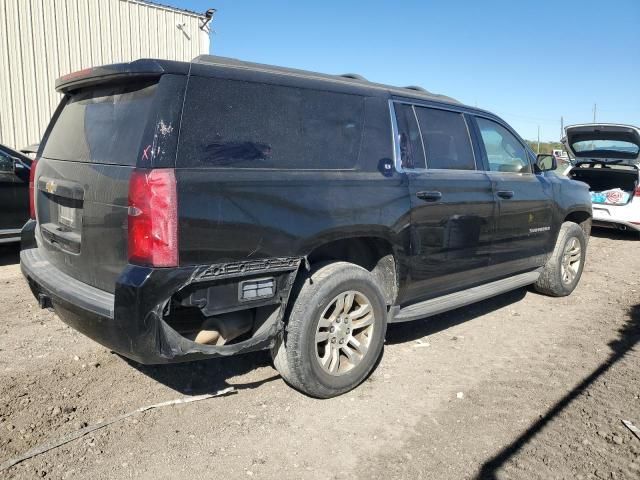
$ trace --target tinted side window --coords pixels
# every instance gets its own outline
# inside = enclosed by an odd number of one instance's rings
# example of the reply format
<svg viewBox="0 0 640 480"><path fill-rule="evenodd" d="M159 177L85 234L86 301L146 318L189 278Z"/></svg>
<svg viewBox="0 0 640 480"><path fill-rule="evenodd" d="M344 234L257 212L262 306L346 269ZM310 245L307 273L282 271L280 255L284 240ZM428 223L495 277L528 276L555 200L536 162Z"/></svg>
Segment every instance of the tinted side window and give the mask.
<svg viewBox="0 0 640 480"><path fill-rule="evenodd" d="M448 111L416 106L415 108L426 152L426 161L428 169L441 169L474 170L475 166L474 156L465 120L462 114Z"/></svg>
<svg viewBox="0 0 640 480"><path fill-rule="evenodd" d="M327 169L347 169L356 166L361 141L365 100L361 96L223 79L191 77L184 109L179 150L178 166L204 166L236 168Z"/></svg>
<svg viewBox="0 0 640 480"><path fill-rule="evenodd" d="M412 106L407 104L395 103L394 108L396 115L398 130L398 142L400 149L399 156L400 154L401 165L403 169L425 168L425 161L424 152L417 123L415 114Z"/></svg>
<svg viewBox="0 0 640 480"><path fill-rule="evenodd" d="M523 173L531 173L531 165L529 162L525 147L506 129L497 123L487 119L477 117L477 122L487 154L490 171Z"/></svg>
<svg viewBox="0 0 640 480"><path fill-rule="evenodd" d="M5 172L13 172L14 168L13 166L13 162L10 156L6 155L2 152L0 152L0 173Z"/></svg>

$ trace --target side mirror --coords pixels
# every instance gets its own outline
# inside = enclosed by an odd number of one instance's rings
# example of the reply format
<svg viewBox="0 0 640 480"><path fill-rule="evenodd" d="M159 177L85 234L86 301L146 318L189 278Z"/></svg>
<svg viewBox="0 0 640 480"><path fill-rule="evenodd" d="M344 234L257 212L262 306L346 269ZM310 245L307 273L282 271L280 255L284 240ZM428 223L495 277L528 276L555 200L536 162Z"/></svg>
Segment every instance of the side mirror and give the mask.
<svg viewBox="0 0 640 480"><path fill-rule="evenodd" d="M30 174L30 164L27 163L17 158L13 158L13 173L20 179L24 182L28 182Z"/></svg>
<svg viewBox="0 0 640 480"><path fill-rule="evenodd" d="M557 160L553 155L549 154L538 154L536 158L536 167L539 172L551 171L557 169Z"/></svg>

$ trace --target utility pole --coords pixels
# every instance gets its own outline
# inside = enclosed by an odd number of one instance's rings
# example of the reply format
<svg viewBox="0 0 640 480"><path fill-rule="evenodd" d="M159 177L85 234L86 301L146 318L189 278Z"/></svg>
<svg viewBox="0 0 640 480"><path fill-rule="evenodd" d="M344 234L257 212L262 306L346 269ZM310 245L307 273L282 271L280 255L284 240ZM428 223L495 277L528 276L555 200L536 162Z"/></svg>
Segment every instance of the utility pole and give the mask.
<svg viewBox="0 0 640 480"><path fill-rule="evenodd" d="M564 136L564 122L563 117L562 115L560 120L561 128L561 133L560 138L561 140Z"/></svg>
<svg viewBox="0 0 640 480"><path fill-rule="evenodd" d="M538 124L537 129L537 154L541 153L540 152L540 127Z"/></svg>
<svg viewBox="0 0 640 480"><path fill-rule="evenodd" d="M593 110L593 123L596 123L596 119L597 105L598 104L594 103Z"/></svg>

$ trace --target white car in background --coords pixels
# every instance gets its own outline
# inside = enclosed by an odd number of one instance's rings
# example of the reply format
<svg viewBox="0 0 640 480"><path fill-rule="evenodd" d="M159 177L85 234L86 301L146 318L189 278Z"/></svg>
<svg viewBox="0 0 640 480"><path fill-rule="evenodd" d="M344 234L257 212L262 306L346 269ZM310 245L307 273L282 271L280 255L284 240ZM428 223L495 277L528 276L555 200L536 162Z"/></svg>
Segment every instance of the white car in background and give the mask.
<svg viewBox="0 0 640 480"><path fill-rule="evenodd" d="M557 166L557 170L561 172L566 175L571 167L572 167L572 163L566 151L558 149L553 149L552 154L556 160Z"/></svg>
<svg viewBox="0 0 640 480"><path fill-rule="evenodd" d="M580 124L566 127L563 142L576 159L576 163L567 174L569 178L587 183L590 187L593 206L593 225L640 232L640 129L634 126L613 124Z"/></svg>

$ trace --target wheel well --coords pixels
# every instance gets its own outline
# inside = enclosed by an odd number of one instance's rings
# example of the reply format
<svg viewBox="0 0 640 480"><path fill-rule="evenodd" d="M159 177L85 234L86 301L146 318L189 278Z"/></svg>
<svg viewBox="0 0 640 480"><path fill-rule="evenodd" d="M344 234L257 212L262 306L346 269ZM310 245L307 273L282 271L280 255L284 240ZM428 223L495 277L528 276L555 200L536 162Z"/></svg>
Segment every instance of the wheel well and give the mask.
<svg viewBox="0 0 640 480"><path fill-rule="evenodd" d="M322 245L313 250L307 257L311 265L329 261L346 261L360 266L374 274L384 294L386 302L390 305L394 303L397 296L398 286L396 263L391 244L383 239L372 237L356 237L333 241Z"/></svg>
<svg viewBox="0 0 640 480"><path fill-rule="evenodd" d="M584 211L577 211L571 213L566 217L564 221L572 222L578 224L583 230L587 238L590 234L592 222L592 217L588 212Z"/></svg>

